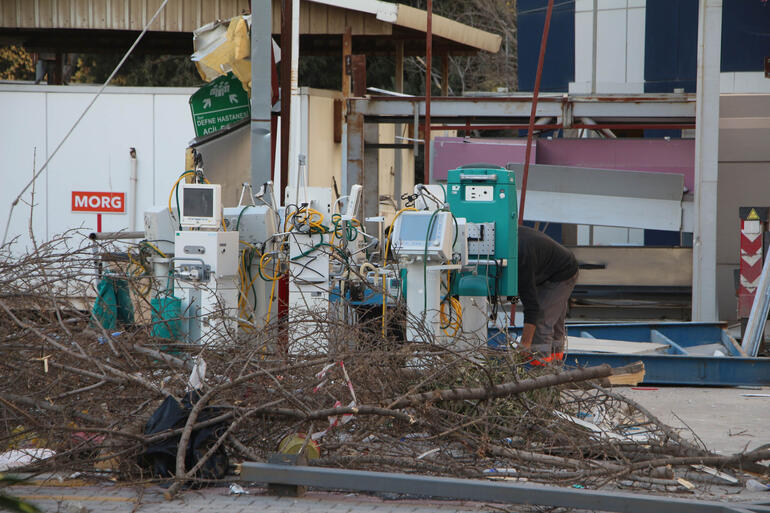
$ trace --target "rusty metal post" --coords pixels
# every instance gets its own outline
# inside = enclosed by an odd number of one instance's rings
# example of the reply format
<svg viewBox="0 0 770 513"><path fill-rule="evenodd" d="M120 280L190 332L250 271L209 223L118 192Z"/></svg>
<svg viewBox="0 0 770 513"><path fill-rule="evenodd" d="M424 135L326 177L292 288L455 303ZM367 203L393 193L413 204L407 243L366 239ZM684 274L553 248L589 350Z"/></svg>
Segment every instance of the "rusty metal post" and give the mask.
<svg viewBox="0 0 770 513"><path fill-rule="evenodd" d="M541 42L538 64L534 86L532 103L529 123L524 166L521 188L518 223L522 225L525 202L531 150L538 98L544 60L554 0L549 0L547 10Z"/></svg>
<svg viewBox="0 0 770 513"><path fill-rule="evenodd" d="M342 179L344 191L341 194L347 194L353 184L359 184L364 185L364 119L363 114L356 112L350 104L348 107L346 139L347 147L347 161L346 172ZM364 206L366 202L366 197L364 197ZM352 103L349 99L348 104Z"/></svg>
<svg viewBox="0 0 770 513"><path fill-rule="evenodd" d="M430 113L431 91L431 73L432 51L432 0L427 0L427 14L426 37L426 65L425 88L425 97L424 154L424 166L423 181L426 185L430 182L431 136L431 120Z"/></svg>

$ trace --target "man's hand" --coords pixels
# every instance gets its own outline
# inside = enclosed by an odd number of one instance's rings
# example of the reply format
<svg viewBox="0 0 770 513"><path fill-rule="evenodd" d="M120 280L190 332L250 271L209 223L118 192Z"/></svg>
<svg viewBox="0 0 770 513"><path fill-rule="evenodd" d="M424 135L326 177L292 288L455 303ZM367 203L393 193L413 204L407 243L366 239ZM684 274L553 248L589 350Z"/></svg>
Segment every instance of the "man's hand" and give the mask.
<svg viewBox="0 0 770 513"><path fill-rule="evenodd" d="M535 324L529 324L525 323L523 327L522 335L520 345L520 347L528 350L531 347L536 328Z"/></svg>

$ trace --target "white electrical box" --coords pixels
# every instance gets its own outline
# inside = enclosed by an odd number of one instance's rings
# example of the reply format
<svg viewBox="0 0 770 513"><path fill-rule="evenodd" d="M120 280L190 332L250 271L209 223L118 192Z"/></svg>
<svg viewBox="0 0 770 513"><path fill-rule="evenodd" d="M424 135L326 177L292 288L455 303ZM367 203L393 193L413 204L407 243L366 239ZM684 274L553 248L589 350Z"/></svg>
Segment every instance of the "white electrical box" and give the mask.
<svg viewBox="0 0 770 513"><path fill-rule="evenodd" d="M174 254L174 241L175 233L178 229L178 214L176 208L172 208L175 218L172 218L171 214L166 206L154 206L147 209L144 213L144 222L145 238L157 246L162 251L166 254Z"/></svg>
<svg viewBox="0 0 770 513"><path fill-rule="evenodd" d="M465 201L476 202L492 202L494 194L494 186L488 185L466 185L465 190Z"/></svg>
<svg viewBox="0 0 770 513"><path fill-rule="evenodd" d="M451 260L455 228L451 213L444 211L433 212L427 211L406 211L401 214L394 223L392 239L393 249L397 255L423 256L427 253L428 257L436 258L446 261Z"/></svg>
<svg viewBox="0 0 770 513"><path fill-rule="evenodd" d="M261 205L249 205L245 206L225 208L223 211L225 225L229 231L238 231L240 240L253 245L262 244L275 234L277 230L277 214L267 206Z"/></svg>
<svg viewBox="0 0 770 513"><path fill-rule="evenodd" d="M239 232L235 231L222 232L204 231L177 231L175 238L175 270L180 270L184 267L200 263L207 266L212 277L219 278L238 275L239 245Z"/></svg>
<svg viewBox="0 0 770 513"><path fill-rule="evenodd" d="M287 187L285 191L285 206L293 205L298 207L308 203L311 208L325 215L324 224L331 223L327 216L331 216L332 200L332 190L328 187Z"/></svg>

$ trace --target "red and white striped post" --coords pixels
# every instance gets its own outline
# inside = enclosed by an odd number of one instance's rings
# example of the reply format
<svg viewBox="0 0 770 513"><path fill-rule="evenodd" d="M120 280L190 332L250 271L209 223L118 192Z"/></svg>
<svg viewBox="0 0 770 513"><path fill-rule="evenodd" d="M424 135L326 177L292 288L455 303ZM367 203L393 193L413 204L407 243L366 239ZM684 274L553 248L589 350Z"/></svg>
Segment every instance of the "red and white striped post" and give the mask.
<svg viewBox="0 0 770 513"><path fill-rule="evenodd" d="M765 257L764 242L765 235L768 229L768 207L740 207L739 212L741 228L738 294L738 317L743 320L748 318L751 310Z"/></svg>

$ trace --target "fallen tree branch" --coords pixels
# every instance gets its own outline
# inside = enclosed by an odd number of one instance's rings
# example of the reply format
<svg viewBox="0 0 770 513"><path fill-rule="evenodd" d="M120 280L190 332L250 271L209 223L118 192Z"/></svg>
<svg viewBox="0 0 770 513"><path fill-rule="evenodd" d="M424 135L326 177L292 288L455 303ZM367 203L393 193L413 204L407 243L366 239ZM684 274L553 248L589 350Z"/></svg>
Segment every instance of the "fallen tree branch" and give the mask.
<svg viewBox="0 0 770 513"><path fill-rule="evenodd" d="M515 382L510 382L486 388L457 388L438 390L407 396L390 404L392 408L401 408L431 402L452 400L456 401L465 400L481 400L507 396L538 389L551 387L563 384L590 380L610 376L613 370L607 363L598 366L572 370L556 374L550 374Z"/></svg>

